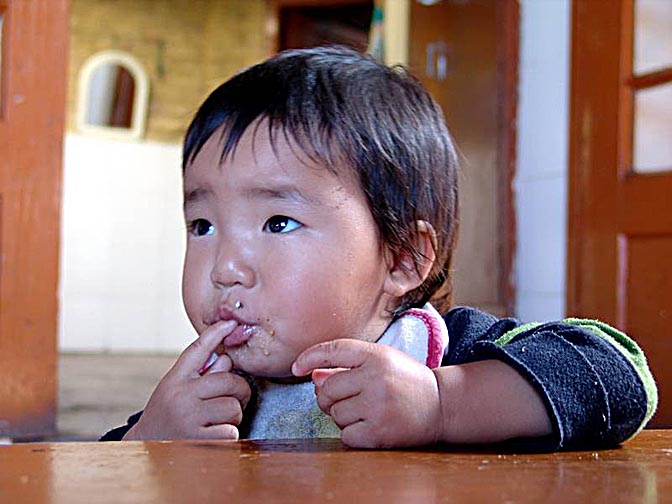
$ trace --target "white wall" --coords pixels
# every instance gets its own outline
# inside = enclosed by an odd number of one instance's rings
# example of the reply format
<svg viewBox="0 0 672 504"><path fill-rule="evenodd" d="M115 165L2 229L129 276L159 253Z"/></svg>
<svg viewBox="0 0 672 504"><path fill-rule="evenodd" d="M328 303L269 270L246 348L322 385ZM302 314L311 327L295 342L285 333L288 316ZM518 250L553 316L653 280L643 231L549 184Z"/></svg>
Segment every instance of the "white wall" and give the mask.
<svg viewBox="0 0 672 504"><path fill-rule="evenodd" d="M181 274L185 235L182 215L181 160L180 146L167 144L124 142L68 134L65 139L61 255L59 349L67 351L143 351L172 352L183 348L195 337L181 303Z"/></svg>
<svg viewBox="0 0 672 504"><path fill-rule="evenodd" d="M521 0L521 15L520 69L517 154L518 158L517 173L514 184L517 219L517 251L515 266L517 294L516 311L519 318L526 321L557 319L565 315L566 272L568 152L569 78L571 7L569 0Z"/></svg>

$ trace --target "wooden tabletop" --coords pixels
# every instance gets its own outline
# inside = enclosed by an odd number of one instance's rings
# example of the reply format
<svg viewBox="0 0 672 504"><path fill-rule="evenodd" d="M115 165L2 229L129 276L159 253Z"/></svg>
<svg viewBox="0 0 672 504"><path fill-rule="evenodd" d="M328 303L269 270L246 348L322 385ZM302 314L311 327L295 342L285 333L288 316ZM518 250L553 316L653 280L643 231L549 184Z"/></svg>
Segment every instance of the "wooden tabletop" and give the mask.
<svg viewBox="0 0 672 504"><path fill-rule="evenodd" d="M127 502L262 502L295 503L316 502L377 503L488 502L601 502L654 503L672 499L672 430L644 432L618 449L544 454L511 454L450 448L421 450L373 451L348 449L335 440L298 441L57 443L0 446L0 502L60 503Z"/></svg>

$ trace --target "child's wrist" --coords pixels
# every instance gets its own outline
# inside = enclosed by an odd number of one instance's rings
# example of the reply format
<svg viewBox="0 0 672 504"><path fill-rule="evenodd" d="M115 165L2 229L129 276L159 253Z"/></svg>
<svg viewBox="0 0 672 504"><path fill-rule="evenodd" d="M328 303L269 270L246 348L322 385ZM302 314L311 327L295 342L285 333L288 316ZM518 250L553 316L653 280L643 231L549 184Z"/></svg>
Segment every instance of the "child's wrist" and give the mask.
<svg viewBox="0 0 672 504"><path fill-rule="evenodd" d="M460 438L460 433L462 429L460 417L461 408L464 404L462 390L463 374L460 366L446 366L434 369L433 372L437 382L439 399L440 420L438 437L437 442L448 443L458 443L463 441Z"/></svg>
<svg viewBox="0 0 672 504"><path fill-rule="evenodd" d="M448 431L448 426L449 410L447 412L449 400L445 390L444 377L447 368L437 368L432 370L432 372L436 381L438 401L437 406L438 411L437 416L438 420L435 427L436 429L436 443L446 442L446 434Z"/></svg>

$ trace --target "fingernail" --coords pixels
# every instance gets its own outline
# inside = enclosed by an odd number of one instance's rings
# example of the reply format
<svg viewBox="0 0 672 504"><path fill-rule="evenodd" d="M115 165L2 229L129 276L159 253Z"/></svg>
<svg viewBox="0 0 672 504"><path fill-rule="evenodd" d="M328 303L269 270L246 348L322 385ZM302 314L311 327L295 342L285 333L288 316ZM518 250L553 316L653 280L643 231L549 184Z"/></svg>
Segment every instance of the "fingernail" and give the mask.
<svg viewBox="0 0 672 504"><path fill-rule="evenodd" d="M220 321L215 324L215 328L217 332L222 333L231 332L238 324L239 323L235 320L231 319L232 320Z"/></svg>
<svg viewBox="0 0 672 504"><path fill-rule="evenodd" d="M219 356L219 355L213 352L208 359L208 360L202 367L198 372L202 376L217 360Z"/></svg>
<svg viewBox="0 0 672 504"><path fill-rule="evenodd" d="M320 388L326 379L328 377L323 373L318 372L318 370L314 370L311 375L311 378L313 382L316 387Z"/></svg>

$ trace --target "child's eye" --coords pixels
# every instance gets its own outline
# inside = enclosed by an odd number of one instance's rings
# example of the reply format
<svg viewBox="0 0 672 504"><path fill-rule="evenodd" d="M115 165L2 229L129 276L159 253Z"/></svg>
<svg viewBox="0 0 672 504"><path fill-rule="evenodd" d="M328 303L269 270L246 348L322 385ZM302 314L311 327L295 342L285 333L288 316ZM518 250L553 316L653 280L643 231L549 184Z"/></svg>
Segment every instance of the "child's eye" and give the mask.
<svg viewBox="0 0 672 504"><path fill-rule="evenodd" d="M295 220L286 216L277 215L268 219L264 225L263 230L270 233L287 233L295 230L303 226L302 224Z"/></svg>
<svg viewBox="0 0 672 504"><path fill-rule="evenodd" d="M214 226L208 221L204 219L196 219L189 224L188 227L189 232L195 236L199 236L212 235L214 232Z"/></svg>

